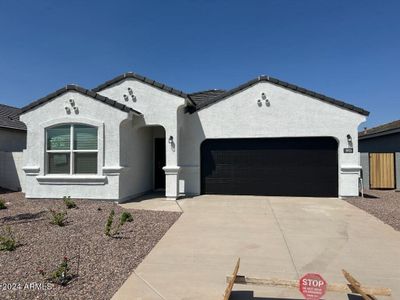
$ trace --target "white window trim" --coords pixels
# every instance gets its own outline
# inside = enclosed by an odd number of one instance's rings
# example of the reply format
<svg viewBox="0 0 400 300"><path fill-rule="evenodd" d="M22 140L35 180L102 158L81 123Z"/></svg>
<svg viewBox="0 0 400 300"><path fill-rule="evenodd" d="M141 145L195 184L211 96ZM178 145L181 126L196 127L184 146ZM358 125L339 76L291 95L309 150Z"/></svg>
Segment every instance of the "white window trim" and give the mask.
<svg viewBox="0 0 400 300"><path fill-rule="evenodd" d="M89 118L75 117L72 121L69 117L64 117L44 122L38 125L41 127L42 134L37 137L38 143L42 145L43 153L38 153L37 161L39 161L39 173L34 176L41 180L42 184L47 182L44 178L48 178L52 181L54 177L64 178L67 184L69 178L74 181L81 179L83 184L87 183L89 178L104 180L102 169L104 164L104 122L99 122L98 120L88 119ZM59 125L66 125L71 124L83 124L91 126L97 127L98 141L98 150L97 164L98 162L97 174L46 174L47 168L47 156L46 152L47 148L47 134L46 129Z"/></svg>
<svg viewBox="0 0 400 300"><path fill-rule="evenodd" d="M99 151L99 136L98 134L99 128L95 126L88 124L73 122L74 123L69 123L57 124L46 128L45 138L46 148L45 160L46 162L46 175L92 175L99 174L99 165L98 161L99 157L98 153ZM74 150L74 135L75 125L84 125L96 128L97 132L97 149L85 150ZM53 128L64 125L68 125L70 128L70 150L48 150L48 138L47 134L49 129ZM97 153L97 173L75 173L75 153ZM50 173L48 169L48 163L49 153L64 153L70 155L70 173Z"/></svg>

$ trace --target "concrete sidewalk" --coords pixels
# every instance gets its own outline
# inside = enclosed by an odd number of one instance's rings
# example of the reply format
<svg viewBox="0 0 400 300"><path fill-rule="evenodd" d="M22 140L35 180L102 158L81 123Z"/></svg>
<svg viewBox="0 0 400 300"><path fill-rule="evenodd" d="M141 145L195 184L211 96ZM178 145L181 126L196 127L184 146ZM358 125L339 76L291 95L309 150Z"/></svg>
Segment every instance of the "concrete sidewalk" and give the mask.
<svg viewBox="0 0 400 300"><path fill-rule="evenodd" d="M393 291L393 297L380 297L379 299L400 299L400 233L368 214L339 199L238 196L219 196L205 195L189 199L178 201L185 212L128 279L114 296L113 300L158 300L221 299L226 286L225 277L232 272L237 258L241 258L240 274L252 277L268 278L297 279L306 272L320 273L328 282L346 283L340 273L342 268L346 269L365 285L390 287ZM261 300L286 298L302 299L301 293L294 289L269 288L258 286L249 286L234 285L234 291L242 290L247 292L234 292L232 299L256 299ZM349 299L346 294L330 293L323 298L327 300L340 300Z"/></svg>

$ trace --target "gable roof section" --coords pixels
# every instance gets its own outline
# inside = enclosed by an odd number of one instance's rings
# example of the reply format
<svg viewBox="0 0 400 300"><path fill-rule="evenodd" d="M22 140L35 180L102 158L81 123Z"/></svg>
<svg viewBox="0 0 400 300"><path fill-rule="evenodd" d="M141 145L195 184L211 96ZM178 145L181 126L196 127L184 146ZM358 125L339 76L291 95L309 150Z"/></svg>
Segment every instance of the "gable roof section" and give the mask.
<svg viewBox="0 0 400 300"><path fill-rule="evenodd" d="M400 120L395 121L391 122L381 125L359 132L359 139L364 139L391 134L396 133L400 133Z"/></svg>
<svg viewBox="0 0 400 300"><path fill-rule="evenodd" d="M202 109L215 103L228 97L252 86L260 82L268 82L291 90L300 93L317 99L330 104L367 116L369 115L369 112L361 108L355 106L333 98L312 91L280 80L269 76L260 76L243 84L237 87L220 94L217 96L206 99L200 103L196 104L196 108L188 108L189 112L193 112ZM188 96L191 97L191 95Z"/></svg>
<svg viewBox="0 0 400 300"><path fill-rule="evenodd" d="M6 128L26 131L26 127L24 123L20 121L19 120L19 116L20 110L21 109L10 106L2 104L0 104L0 128Z"/></svg>
<svg viewBox="0 0 400 300"><path fill-rule="evenodd" d="M74 91L90 97L93 99L120 110L126 112L131 112L137 115L142 115L141 113L131 108L116 101L103 96L92 91L81 87L76 85L68 85L38 100L33 102L26 106L22 108L20 114L22 114L37 107L42 105L55 98L69 91Z"/></svg>
<svg viewBox="0 0 400 300"><path fill-rule="evenodd" d="M162 83L158 82L154 80L140 75L132 72L127 72L108 81L107 81L92 89L92 91L97 92L98 92L105 89L110 86L126 79L129 78L135 79L148 85L152 86L169 93L186 99L189 100L190 104L195 105L190 101L192 100L187 97L187 94L180 90L178 90Z"/></svg>

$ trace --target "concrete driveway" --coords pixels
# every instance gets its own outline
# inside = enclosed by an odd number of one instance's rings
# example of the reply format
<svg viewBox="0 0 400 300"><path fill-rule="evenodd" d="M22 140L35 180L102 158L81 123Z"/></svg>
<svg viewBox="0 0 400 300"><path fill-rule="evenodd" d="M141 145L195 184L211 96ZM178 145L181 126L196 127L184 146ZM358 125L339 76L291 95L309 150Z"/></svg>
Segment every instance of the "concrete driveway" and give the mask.
<svg viewBox="0 0 400 300"><path fill-rule="evenodd" d="M114 296L114 300L126 299L133 300L177 300L202 299L206 300L221 299L226 286L225 277L232 272L237 258L241 258L240 274L252 277L268 278L297 279L307 272L318 272L330 283L345 283L340 269L346 269L365 285L390 287L393 291L393 297L382 297L378 299L400 299L400 233L363 211L339 199L239 196L221 196L205 195L189 199L180 200L179 205L185 212L145 259ZM234 285L234 291L242 290L248 292L235 292L231 299L256 299L261 300L286 298L295 299L304 299L296 289L269 288L258 286ZM346 294L328 293L323 299L330 300L350 299Z"/></svg>

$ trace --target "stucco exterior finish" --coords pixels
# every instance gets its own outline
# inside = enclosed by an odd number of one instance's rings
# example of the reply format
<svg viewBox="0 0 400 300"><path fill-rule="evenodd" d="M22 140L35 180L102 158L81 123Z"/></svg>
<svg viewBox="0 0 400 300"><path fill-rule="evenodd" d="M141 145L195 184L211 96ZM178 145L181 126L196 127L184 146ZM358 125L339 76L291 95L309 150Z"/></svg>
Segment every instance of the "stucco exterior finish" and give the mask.
<svg viewBox="0 0 400 300"><path fill-rule="evenodd" d="M40 106L26 114L21 115L20 119L26 124L28 129L27 140L27 149L25 153L25 164L24 168L26 175L25 188L26 198L60 198L67 195L78 198L107 199L119 200L119 177L123 169L120 164L120 126L123 121L130 118L129 114L103 104L77 92L68 92L41 106ZM83 123L98 127L98 175L46 175L45 148L45 129L53 125L67 123ZM66 113L65 106L69 106L69 99L74 99L75 103L79 110L78 115L73 110L70 114Z"/></svg>
<svg viewBox="0 0 400 300"><path fill-rule="evenodd" d="M22 130L18 130L5 128L0 128L0 151L13 152L17 151L21 151L26 148L26 132Z"/></svg>
<svg viewBox="0 0 400 300"><path fill-rule="evenodd" d="M339 180L339 196L358 196L359 160L357 137L359 124L365 121L365 117L355 113L265 82L261 82L241 92L192 114L185 114L185 125L182 129L181 138L185 142L182 146L180 160L181 178L185 183L185 194L200 194L200 145L203 140L215 138L278 137L295 137L328 136L335 138L338 142ZM344 153L343 148L348 148L347 134L351 134L352 140L353 153ZM270 106L266 105L264 100L260 107L256 101L261 98L261 93L265 93L270 102Z"/></svg>
<svg viewBox="0 0 400 300"><path fill-rule="evenodd" d="M365 116L286 89L267 82L261 82L227 98L191 114L186 112L187 99L167 92L134 79L128 78L103 90L98 93L141 112L143 116L132 115L101 103L77 92L68 92L22 115L21 120L27 124L28 132L25 170L26 174L26 184L25 191L28 198L59 198L67 194L73 197L124 200L140 195L154 189L154 137L166 137L166 164L164 168L166 179L165 196L174 200L180 195L200 195L200 145L205 139L226 138L309 137L327 136L335 138L338 143L338 160L339 196L358 196L358 185L360 162L358 151L357 130L359 124L365 121ZM60 123L75 123L77 122L91 124L99 128L99 170L97 175L75 176L55 176L46 174L46 167L44 159L45 128ZM79 114L72 113L68 115L64 108L72 96L79 109ZM270 103L268 107L263 99L260 106L257 100L261 99L261 93L265 93ZM342 149L353 147L353 153L344 153ZM350 145L347 138L348 134L353 138Z"/></svg>

